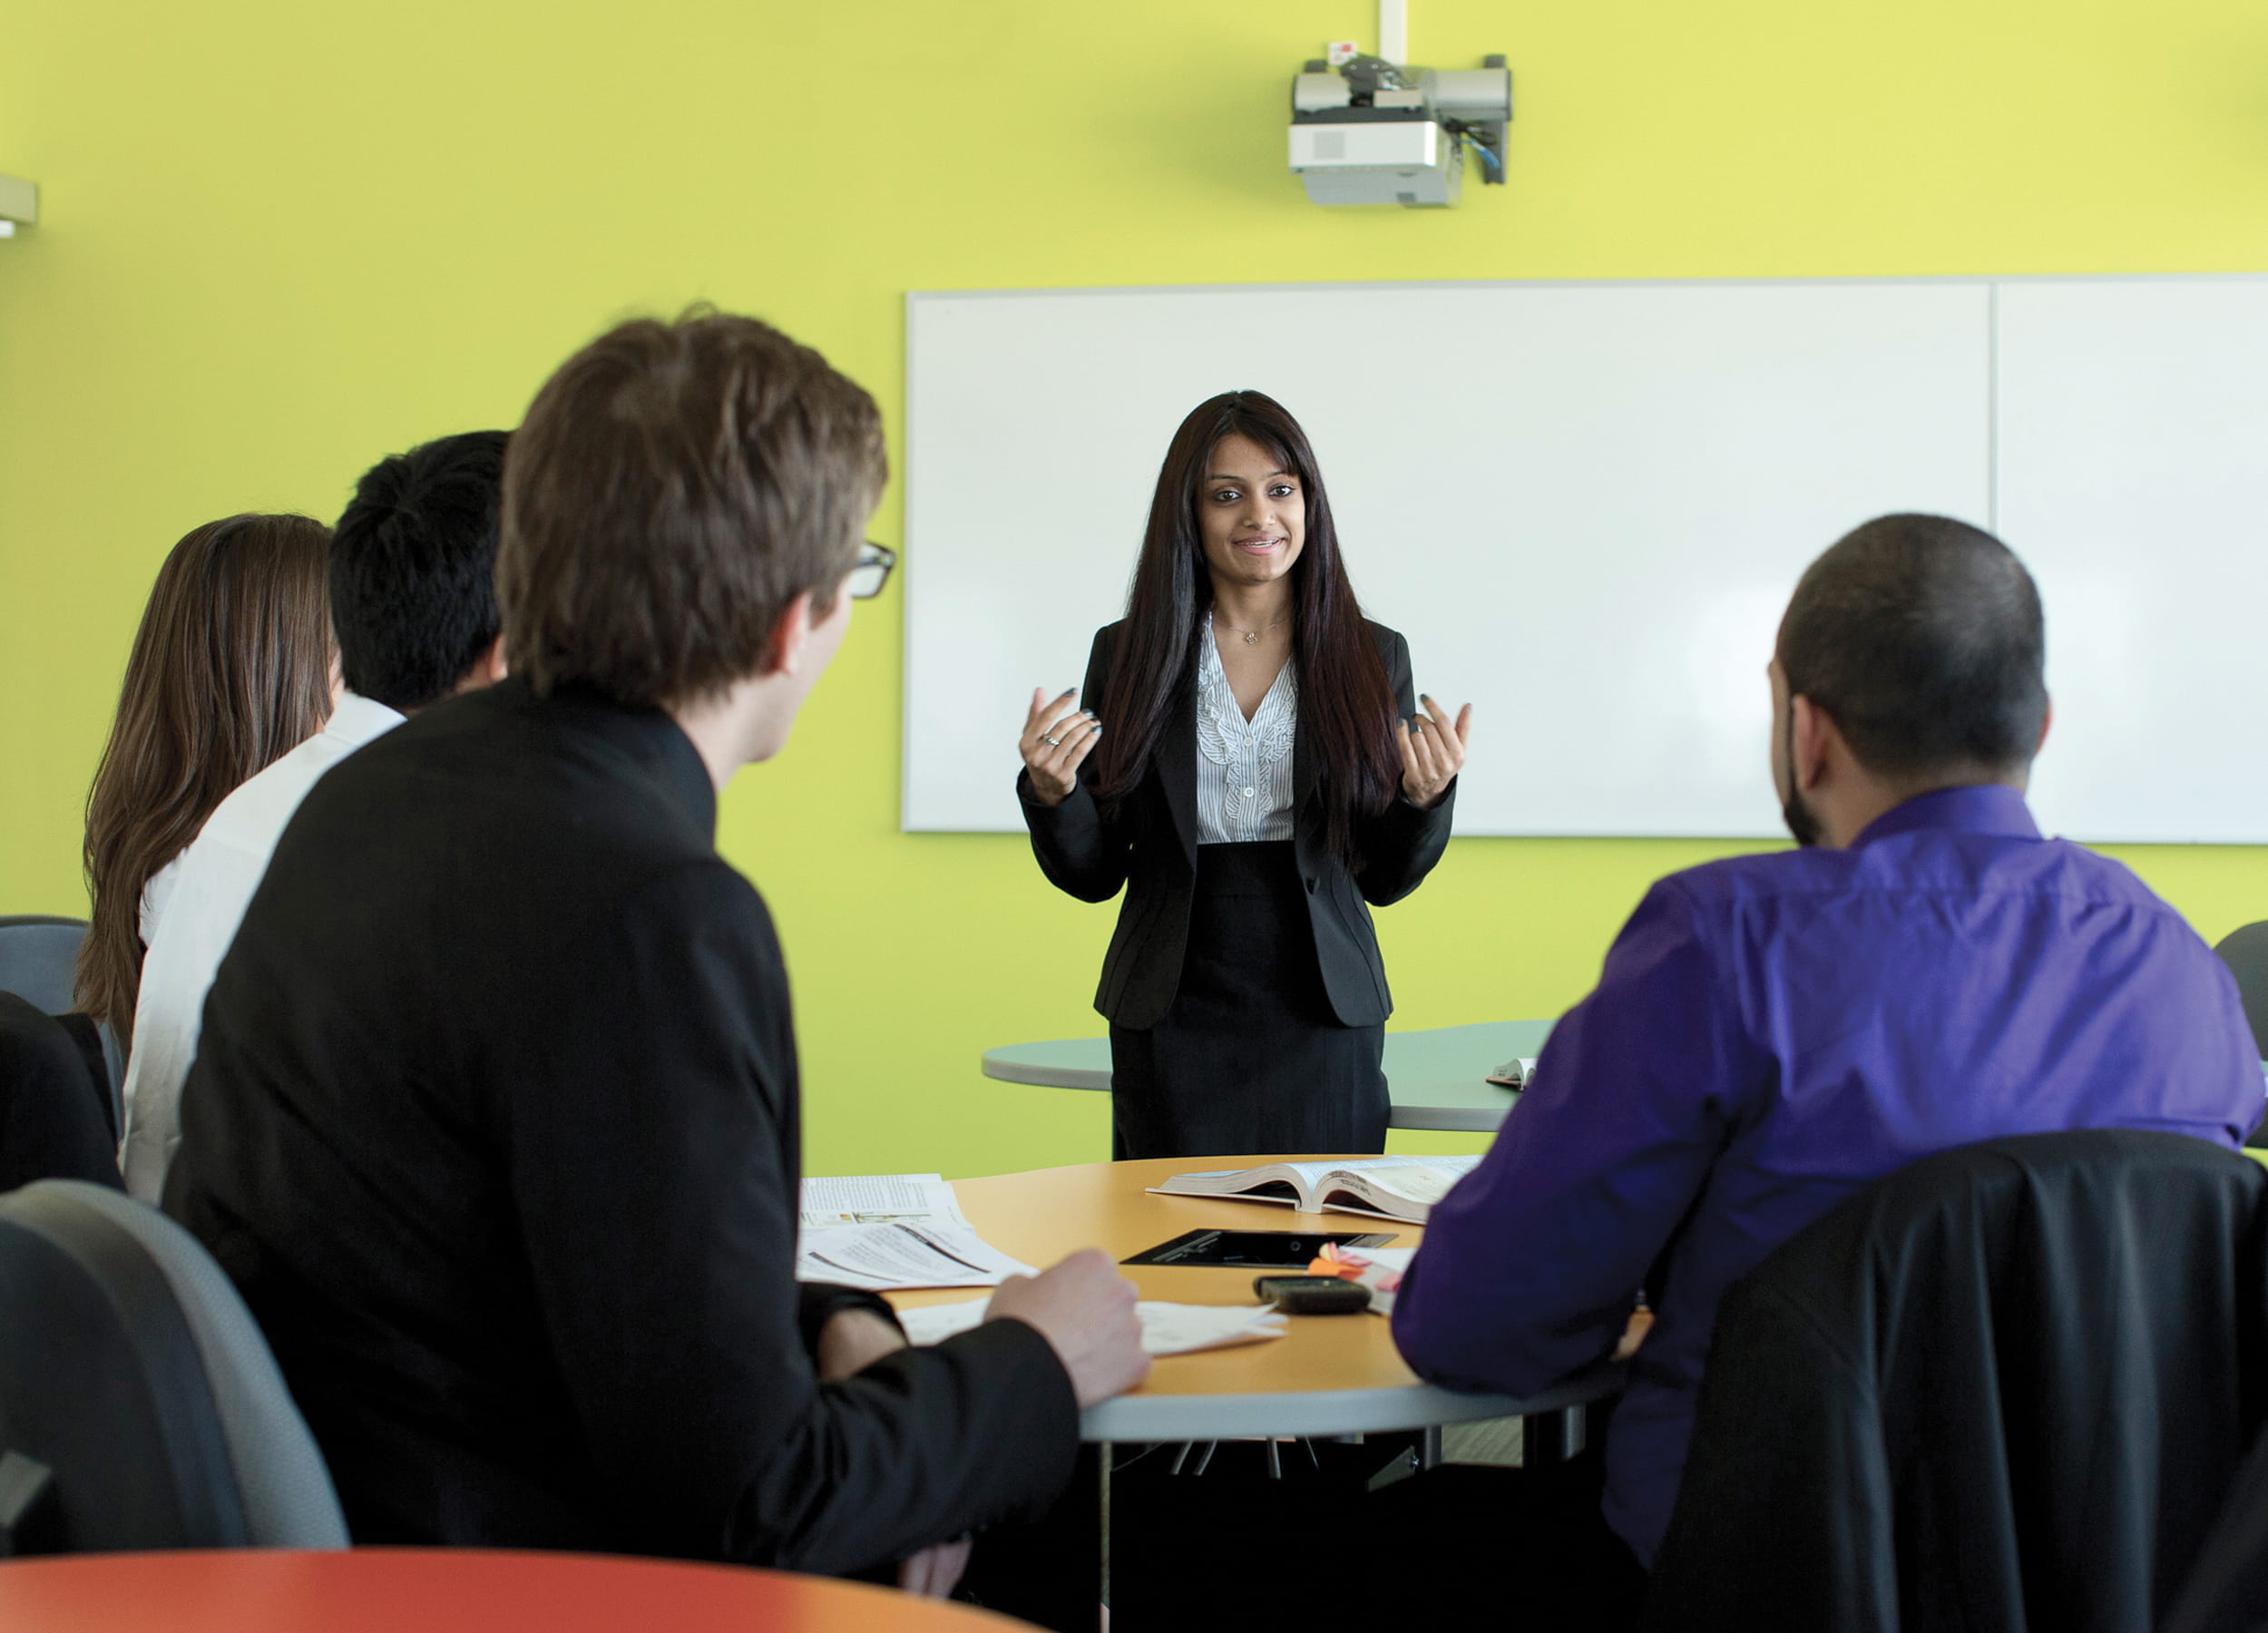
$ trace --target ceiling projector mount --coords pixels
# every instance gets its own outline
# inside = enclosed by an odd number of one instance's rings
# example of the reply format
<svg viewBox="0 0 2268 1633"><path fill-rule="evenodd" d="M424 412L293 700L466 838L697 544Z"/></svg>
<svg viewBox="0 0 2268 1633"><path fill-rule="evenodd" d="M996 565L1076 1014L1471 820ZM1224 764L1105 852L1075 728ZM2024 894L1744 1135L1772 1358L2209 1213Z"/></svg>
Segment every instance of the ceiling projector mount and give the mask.
<svg viewBox="0 0 2268 1633"><path fill-rule="evenodd" d="M1461 194L1467 148L1479 159L1483 184L1502 184L1507 126L1511 115L1510 75L1503 54L1489 54L1479 70L1441 70L1404 65L1398 60L1406 54L1406 0L1381 0L1381 52L1363 54L1351 42L1332 45L1330 57L1310 59L1293 81L1288 161L1312 201L1325 205L1396 204L1411 208L1444 208L1455 204Z"/></svg>

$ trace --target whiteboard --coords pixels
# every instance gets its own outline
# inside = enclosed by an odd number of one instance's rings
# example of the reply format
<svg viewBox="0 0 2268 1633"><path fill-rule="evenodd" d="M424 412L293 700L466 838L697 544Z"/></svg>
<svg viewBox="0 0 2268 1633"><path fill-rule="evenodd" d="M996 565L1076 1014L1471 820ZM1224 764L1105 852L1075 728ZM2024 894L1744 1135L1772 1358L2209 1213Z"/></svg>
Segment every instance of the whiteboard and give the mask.
<svg viewBox="0 0 2268 1633"><path fill-rule="evenodd" d="M1410 638L1420 689L1475 708L1474 756L1460 790L1457 831L1469 834L1765 836L1782 832L1766 768L1769 705L1763 672L1778 617L1802 566L1855 523L1887 510L1931 510L2009 529L2048 595L2058 728L2038 782L2043 821L2088 838L2268 837L2268 805L2229 775L2222 816L2205 822L2185 738L2166 721L2079 728L2073 716L2132 693L2116 650L2151 654L2156 700L2185 695L2215 659L2195 650L2179 572L2154 597L2086 589L2125 535L2112 523L2061 533L2071 568L2038 542L2095 501L2067 496L2074 471L2114 485L2133 464L2180 473L2197 368L2165 361L2168 337L2095 310L2060 308L2049 296L2224 297L2268 324L2268 287L2250 280L1845 280L1646 283L1475 283L914 294L909 298L904 827L1017 831L1014 739L1034 686L1056 692L1080 680L1092 631L1120 616L1158 462L1181 416L1218 390L1252 386L1282 399L1311 434L1364 611ZM2171 427L2136 455L2110 411L2087 413L2085 383L2115 406L2136 368L2159 383L2151 424ZM2162 483L2223 512L2250 481L2243 423L2223 438L2224 481L2204 492L2177 473ZM2107 606L2126 620L2125 641L2075 638ZM2218 311L2159 323L2189 337L2214 331ZM2187 532L2202 556L2225 550L2226 525ZM2144 578L2170 562L2130 555Z"/></svg>
<svg viewBox="0 0 2268 1633"><path fill-rule="evenodd" d="M2263 624L2268 618L2268 280L2188 279L2009 282L1999 291L1999 515L2004 535L2039 582L2048 621L2049 687L2056 709L2048 746L2035 766L2033 794L2042 826L2095 840L2259 842L2268 838L2268 743L2263 743Z"/></svg>

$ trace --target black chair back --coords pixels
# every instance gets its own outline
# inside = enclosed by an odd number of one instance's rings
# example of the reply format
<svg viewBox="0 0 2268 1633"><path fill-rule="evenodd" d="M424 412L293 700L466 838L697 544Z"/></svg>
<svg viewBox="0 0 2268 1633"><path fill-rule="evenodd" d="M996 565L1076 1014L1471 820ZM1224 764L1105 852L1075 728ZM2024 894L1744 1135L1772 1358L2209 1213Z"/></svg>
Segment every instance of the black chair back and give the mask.
<svg viewBox="0 0 2268 1633"><path fill-rule="evenodd" d="M2166 1622L2165 1633L2260 1633L2268 1628L2268 1435L2263 1435L2255 1446L2227 1500L2195 1570Z"/></svg>
<svg viewBox="0 0 2268 1633"><path fill-rule="evenodd" d="M2098 1130L2000 1139L1924 1159L1851 1198L1787 1242L1729 1290L1721 1305L1678 1498L1656 1567L1646 1626L1687 1633L1824 1628L1963 1629L1965 1633L2154 1633L2203 1551L2247 1449L2268 1422L2268 1169L2209 1141L2153 1131Z"/></svg>

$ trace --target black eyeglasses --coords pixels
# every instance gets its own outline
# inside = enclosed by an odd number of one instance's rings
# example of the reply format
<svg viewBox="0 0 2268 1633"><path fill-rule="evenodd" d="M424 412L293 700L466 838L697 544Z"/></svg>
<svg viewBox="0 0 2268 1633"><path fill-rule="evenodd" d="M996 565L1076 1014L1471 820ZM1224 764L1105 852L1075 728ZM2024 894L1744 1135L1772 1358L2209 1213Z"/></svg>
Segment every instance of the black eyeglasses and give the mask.
<svg viewBox="0 0 2268 1633"><path fill-rule="evenodd" d="M853 599L873 599L881 593L897 560L895 552L870 541L864 544L855 562L844 582L846 592Z"/></svg>

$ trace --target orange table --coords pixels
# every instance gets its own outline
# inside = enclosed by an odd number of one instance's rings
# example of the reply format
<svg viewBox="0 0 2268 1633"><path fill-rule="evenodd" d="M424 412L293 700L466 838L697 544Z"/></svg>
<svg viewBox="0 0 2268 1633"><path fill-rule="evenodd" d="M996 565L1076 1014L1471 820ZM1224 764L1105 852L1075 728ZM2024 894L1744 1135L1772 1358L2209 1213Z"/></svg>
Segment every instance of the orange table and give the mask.
<svg viewBox="0 0 2268 1633"><path fill-rule="evenodd" d="M244 1550L63 1557L0 1561L0 1627L11 1633L620 1633L650 1628L692 1633L979 1633L1025 1626L982 1611L858 1584L760 1569L563 1554L460 1550L358 1549L336 1552Z"/></svg>
<svg viewBox="0 0 2268 1633"><path fill-rule="evenodd" d="M1238 1347L1158 1359L1142 1389L1087 1411L1081 1436L1093 1442L1201 1441L1261 1435L1315 1437L1426 1428L1460 1422L1552 1413L1608 1395L1620 1386L1621 1369L1607 1367L1530 1398L1460 1393L1421 1382L1400 1358L1384 1319L1370 1315L1291 1317L1284 1337ZM955 1182L963 1214L989 1243L1023 1261L1043 1266L1076 1248L1094 1244L1119 1260L1191 1229L1374 1230L1395 1233L1394 1247L1414 1247L1422 1227L1344 1214L1310 1214L1247 1202L1149 1194L1147 1188L1178 1171L1248 1167L1294 1158L1243 1156L1088 1164ZM1188 1304L1252 1305L1252 1270L1133 1266L1123 1267L1145 1298ZM892 1294L901 1306L984 1297L980 1289Z"/></svg>

